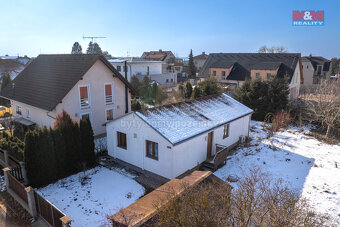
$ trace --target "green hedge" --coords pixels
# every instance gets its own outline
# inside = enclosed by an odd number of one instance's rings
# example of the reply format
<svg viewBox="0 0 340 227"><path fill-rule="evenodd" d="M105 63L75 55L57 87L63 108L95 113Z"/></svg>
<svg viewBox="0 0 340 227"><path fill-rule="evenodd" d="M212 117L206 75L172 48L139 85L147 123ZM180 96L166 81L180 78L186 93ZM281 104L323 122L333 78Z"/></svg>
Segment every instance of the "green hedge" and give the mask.
<svg viewBox="0 0 340 227"><path fill-rule="evenodd" d="M73 121L67 116L69 119L62 119L62 123L55 124L55 128L53 129L42 128L27 132L25 138L24 160L30 185L34 187L40 187L54 182L59 179L69 176L87 168L94 166L95 162L94 143L93 131L89 119L83 119L79 124Z"/></svg>

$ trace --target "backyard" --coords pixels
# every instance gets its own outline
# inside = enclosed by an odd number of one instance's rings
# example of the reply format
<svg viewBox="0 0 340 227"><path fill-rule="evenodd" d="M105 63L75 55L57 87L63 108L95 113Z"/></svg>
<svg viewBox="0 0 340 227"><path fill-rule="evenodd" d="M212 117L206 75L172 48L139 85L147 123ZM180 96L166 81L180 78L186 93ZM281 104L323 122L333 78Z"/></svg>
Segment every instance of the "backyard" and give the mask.
<svg viewBox="0 0 340 227"><path fill-rule="evenodd" d="M110 223L106 219L108 215L112 215L121 209L131 204L144 195L145 189L133 179L134 176L120 169L116 168L111 170L104 167L97 167L90 170L76 174L40 189L37 190L44 198L48 200L65 214L72 219L72 226L80 227L85 226L106 226Z"/></svg>
<svg viewBox="0 0 340 227"><path fill-rule="evenodd" d="M224 180L242 178L242 175L249 173L250 169L258 167L270 176L275 180L280 178L292 189L297 191L302 197L306 198L312 207L318 212L330 216L329 225L340 226L340 220L340 146L326 144L309 135L311 127L305 127L301 130L296 127L291 127L276 133L271 137L268 136L268 131L263 127L263 123L252 121L250 135L252 139L249 144L238 149L234 155L227 161L227 164L215 172L215 175ZM237 182L231 182L232 187L237 187Z"/></svg>

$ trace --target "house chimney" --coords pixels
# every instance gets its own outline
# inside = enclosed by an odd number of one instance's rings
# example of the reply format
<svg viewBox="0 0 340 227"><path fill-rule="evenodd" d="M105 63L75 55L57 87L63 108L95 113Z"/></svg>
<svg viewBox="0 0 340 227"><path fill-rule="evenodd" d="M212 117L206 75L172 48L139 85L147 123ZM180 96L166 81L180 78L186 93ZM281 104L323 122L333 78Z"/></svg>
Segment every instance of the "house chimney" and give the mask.
<svg viewBox="0 0 340 227"><path fill-rule="evenodd" d="M309 57L312 57L312 54L310 54Z"/></svg>
<svg viewBox="0 0 340 227"><path fill-rule="evenodd" d="M205 52L202 52L202 55L205 55Z"/></svg>
<svg viewBox="0 0 340 227"><path fill-rule="evenodd" d="M159 52L162 52L162 49L159 49Z"/></svg>

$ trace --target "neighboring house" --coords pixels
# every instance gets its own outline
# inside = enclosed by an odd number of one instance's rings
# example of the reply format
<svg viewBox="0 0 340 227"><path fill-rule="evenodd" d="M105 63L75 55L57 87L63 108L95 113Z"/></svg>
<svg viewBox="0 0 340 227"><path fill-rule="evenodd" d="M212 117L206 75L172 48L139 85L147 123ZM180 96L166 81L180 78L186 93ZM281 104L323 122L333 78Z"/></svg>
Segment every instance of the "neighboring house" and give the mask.
<svg viewBox="0 0 340 227"><path fill-rule="evenodd" d="M201 52L203 53L199 55L193 57L194 64L197 70L197 72L201 72L200 71L202 68L208 56L208 55L204 53L206 52Z"/></svg>
<svg viewBox="0 0 340 227"><path fill-rule="evenodd" d="M0 57L0 76L5 73L9 73L11 77L12 81L25 67L25 64L24 64L17 60L17 58L13 59L8 58L4 58Z"/></svg>
<svg viewBox="0 0 340 227"><path fill-rule="evenodd" d="M273 76L284 77L288 77L289 81L290 99L295 99L299 96L300 84L303 79L301 59L301 54L295 53L214 53L209 55L199 74L199 78L208 78L206 77L215 78L219 83L231 85L238 87L247 79L261 78L263 81Z"/></svg>
<svg viewBox="0 0 340 227"><path fill-rule="evenodd" d="M302 83L304 87L310 87L314 85L319 84L322 79L326 79L326 80L330 79L331 70L332 66L331 65L331 61L320 56L315 56L309 55L311 56L302 57L302 64L304 79L303 83Z"/></svg>
<svg viewBox="0 0 340 227"><path fill-rule="evenodd" d="M110 63L116 68L118 72L125 76L125 70L124 66L126 60L127 70L127 76L129 82L132 75L141 76L158 74L167 73L166 69L168 64L162 61L145 59L134 57L128 57L126 58L122 58L109 60Z"/></svg>
<svg viewBox="0 0 340 227"><path fill-rule="evenodd" d="M73 119L78 121L84 117L89 117L94 131L95 136L105 133L105 128L104 124L108 121L121 116L131 111L130 105L130 92L134 92L134 90L125 78L101 55L93 55L87 54L81 55L73 54L59 54L55 55L40 55L35 59L1 92L1 96L10 100L15 120L27 126L35 124L41 127L46 126L52 128L57 114L61 113L64 108Z"/></svg>
<svg viewBox="0 0 340 227"><path fill-rule="evenodd" d="M141 80L145 76L150 76L150 79L155 81L163 86L172 86L176 85L177 81L178 73L182 77L183 65L182 59L174 59L174 63L167 63L165 58L163 57L165 60L159 60L148 58L126 57L128 58L121 58L109 60L110 63L123 75L125 75L125 61L127 68L126 72L128 81L130 81L132 75L136 76Z"/></svg>
<svg viewBox="0 0 340 227"><path fill-rule="evenodd" d="M206 161L207 159L211 159L221 147L228 149L236 145L241 138L248 136L250 119L253 111L239 102L224 94L202 97L201 99L182 102L131 113L106 124L108 148L108 154L114 158L134 166L142 170L153 173L168 179L176 177Z"/></svg>
<svg viewBox="0 0 340 227"><path fill-rule="evenodd" d="M162 61L168 63L173 63L175 62L175 58L174 54L170 51L164 51L161 49L158 50L160 51L154 51L144 52L141 57L141 58L151 60Z"/></svg>

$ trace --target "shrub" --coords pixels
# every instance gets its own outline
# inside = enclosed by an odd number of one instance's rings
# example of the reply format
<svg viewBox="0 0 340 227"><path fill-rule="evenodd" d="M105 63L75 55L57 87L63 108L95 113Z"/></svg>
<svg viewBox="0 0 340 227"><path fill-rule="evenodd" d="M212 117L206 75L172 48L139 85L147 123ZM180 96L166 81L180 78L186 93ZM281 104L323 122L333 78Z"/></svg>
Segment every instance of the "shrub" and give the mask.
<svg viewBox="0 0 340 227"><path fill-rule="evenodd" d="M11 155L20 161L23 161L24 143L25 142L21 141L18 137L9 136L6 132L2 132L1 135L0 144L0 148L8 151L10 155Z"/></svg>
<svg viewBox="0 0 340 227"><path fill-rule="evenodd" d="M268 113L275 113L279 111L287 108L289 91L288 80L275 76L268 80L264 81L260 79L250 80L246 80L238 90L237 88L235 95L237 100L255 111L252 118L256 120L263 121Z"/></svg>
<svg viewBox="0 0 340 227"><path fill-rule="evenodd" d="M132 111L136 111L141 110L142 107L141 106L140 102L136 99L132 99L131 102L131 107Z"/></svg>
<svg viewBox="0 0 340 227"><path fill-rule="evenodd" d="M287 127L288 125L292 123L294 118L291 117L290 112L290 111L281 110L281 111L276 112L273 116L272 120L272 124L270 129L272 133L278 131L279 129Z"/></svg>
<svg viewBox="0 0 340 227"><path fill-rule="evenodd" d="M285 226L289 227L300 226L309 226L314 227L325 226L326 217L313 212L309 205L305 200L300 198L298 193L290 189L280 180L274 181L258 169L252 169L251 172L238 181L237 187L229 191L227 186L210 184L208 182L204 182L192 188L187 189L182 195L178 196L172 194L169 202L165 203L162 200L154 206L158 207L163 204L159 214L154 221L158 222L159 226Z"/></svg>

